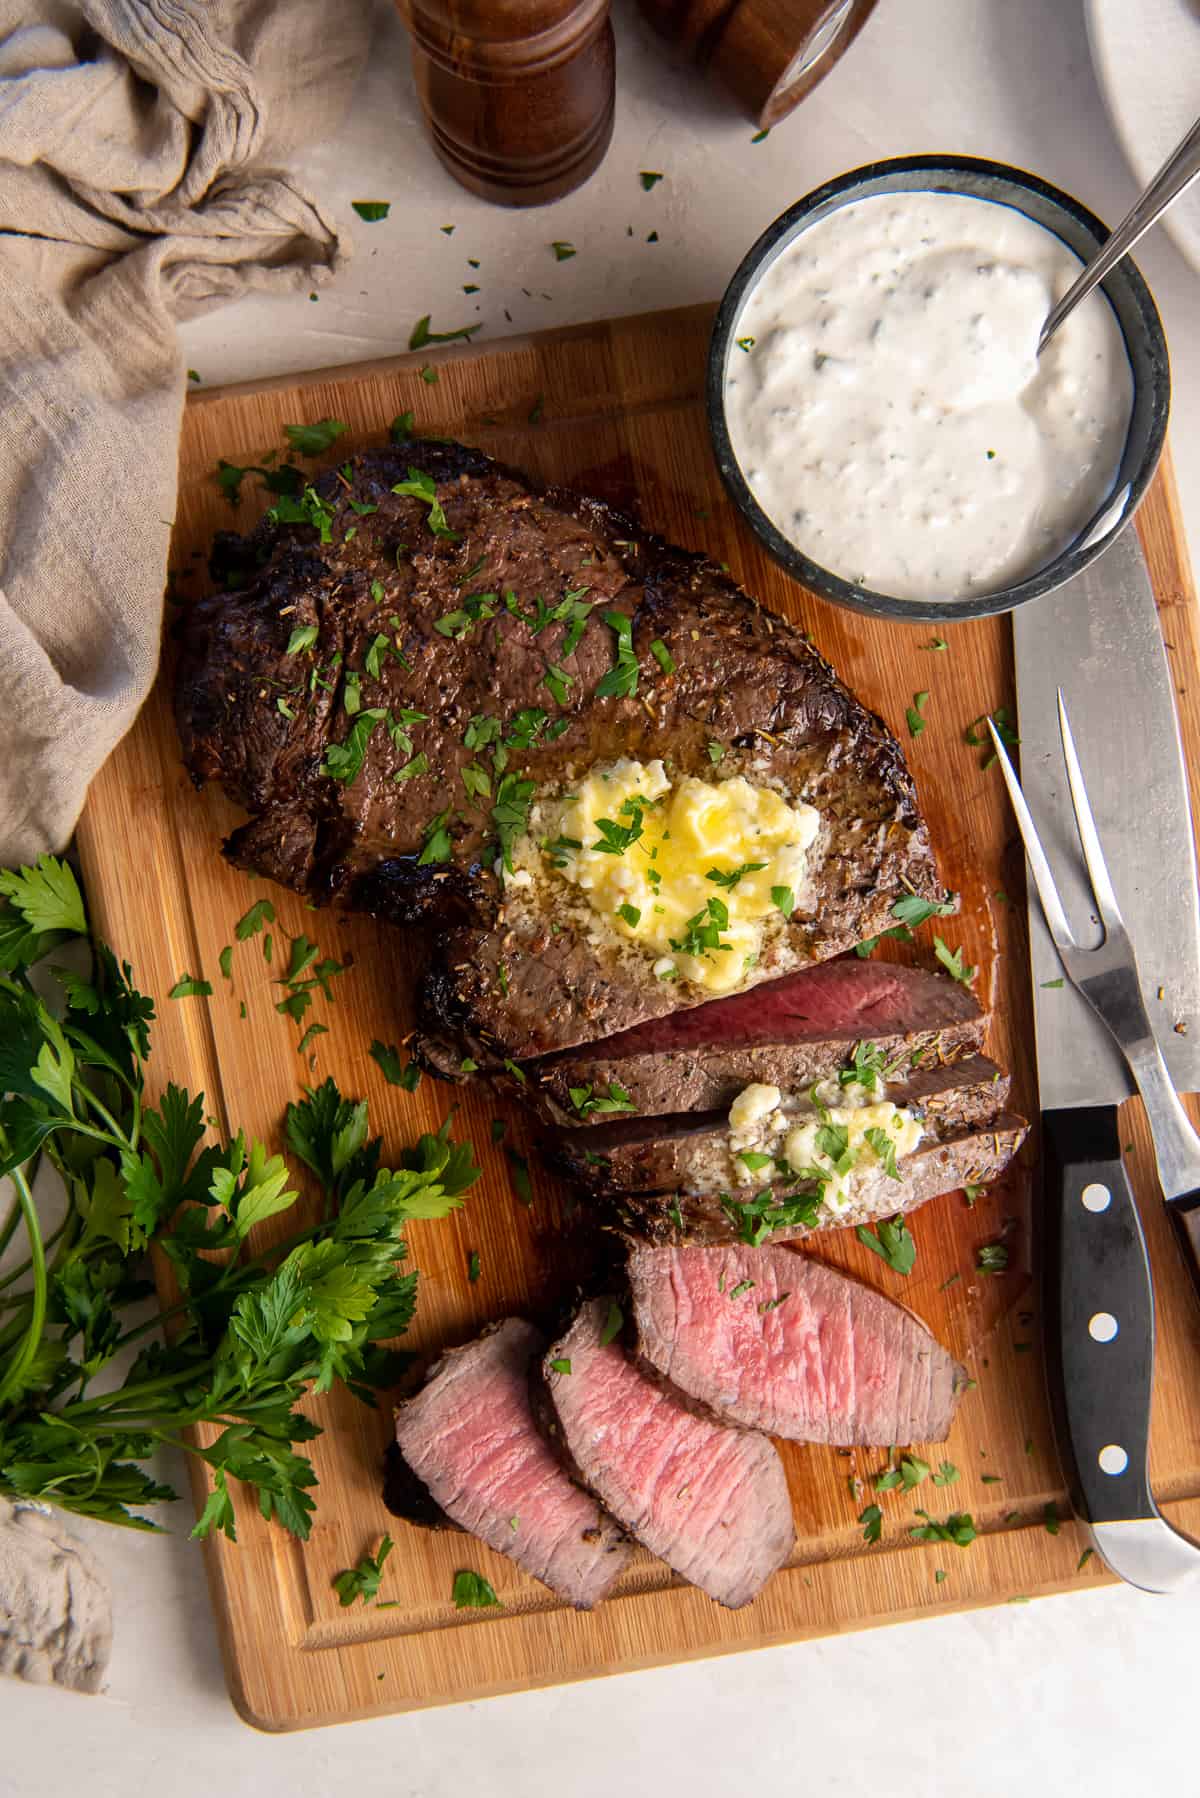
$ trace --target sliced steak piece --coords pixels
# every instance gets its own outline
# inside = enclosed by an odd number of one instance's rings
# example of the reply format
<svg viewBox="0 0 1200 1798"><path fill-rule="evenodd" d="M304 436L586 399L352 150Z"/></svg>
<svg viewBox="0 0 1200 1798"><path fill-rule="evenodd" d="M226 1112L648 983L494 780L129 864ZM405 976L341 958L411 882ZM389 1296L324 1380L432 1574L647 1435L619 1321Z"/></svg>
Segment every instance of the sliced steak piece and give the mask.
<svg viewBox="0 0 1200 1798"><path fill-rule="evenodd" d="M869 1039L889 1061L906 1051L916 1065L935 1065L982 1046L986 1020L972 992L947 976L915 967L856 959L825 962L751 991L658 1018L583 1049L558 1052L526 1066L527 1094L540 1100L543 1115L556 1122L596 1124L609 1114L614 1093L623 1093L631 1109L642 1115L728 1107L739 1091L755 1081L800 1088L847 1059L855 1044Z"/></svg>
<svg viewBox="0 0 1200 1798"><path fill-rule="evenodd" d="M791 1440L843 1446L883 1446L945 1440L968 1375L917 1317L878 1292L808 1256L784 1248L733 1246L631 1247L628 1268L638 1353L643 1364L723 1420ZM910 1373L901 1388L901 1369Z"/></svg>
<svg viewBox="0 0 1200 1798"><path fill-rule="evenodd" d="M545 1337L524 1319L512 1317L497 1325L476 1341L445 1355L433 1368L423 1389L396 1410L396 1440L407 1467L449 1519L510 1559L576 1607L589 1608L603 1598L629 1558L629 1548L616 1524L568 1476L535 1424L529 1396L530 1374L545 1346Z"/></svg>
<svg viewBox="0 0 1200 1798"><path fill-rule="evenodd" d="M904 892L941 896L927 835L899 744L844 686L797 626L764 612L710 560L666 544L599 502L538 486L473 448L416 440L362 455L318 478L298 505L299 522L262 522L247 540L222 539L213 571L235 586L192 604L182 618L176 706L185 762L197 784L215 780L252 815L224 846L230 859L319 900L440 929L425 995L426 1060L454 1072L466 1051L483 1067L592 1039L705 1000L704 987L654 976L655 953L622 936L583 900L534 843L539 877L528 887L500 882L496 852L591 769L624 757L667 762L671 781L743 776L817 808L821 825L791 919L773 918L761 955L744 973L747 987L833 955L891 923L890 906ZM631 619L630 653L622 661L612 618ZM597 693L615 668L618 691Z"/></svg>
<svg viewBox="0 0 1200 1798"><path fill-rule="evenodd" d="M654 1242L792 1241L819 1231L852 1227L913 1210L939 1195L970 1185L985 1185L997 1179L1012 1161L1029 1131L1026 1119L1003 1111L983 1128L965 1130L916 1151L899 1163L902 1180L868 1188L851 1205L834 1215L822 1207L810 1221L794 1215L795 1188L761 1187L748 1202L731 1190L693 1194L682 1190L660 1194L606 1193L616 1219L626 1231Z"/></svg>
<svg viewBox="0 0 1200 1798"><path fill-rule="evenodd" d="M609 1308L604 1300L588 1302L542 1363L554 1419L574 1469L607 1508L649 1550L720 1603L735 1609L751 1600L787 1558L794 1544L794 1528L785 1474L777 1452L764 1436L724 1427L686 1407L678 1396L638 1371L617 1341L601 1342Z"/></svg>
<svg viewBox="0 0 1200 1798"><path fill-rule="evenodd" d="M585 1132L563 1132L557 1139L557 1153L575 1179L594 1189L626 1192L707 1191L722 1190L749 1197L771 1174L754 1175L731 1153L729 1113L725 1110L653 1118L625 1117L600 1124ZM923 1115L927 1132L939 1138L988 1123L1004 1106L1011 1083L995 1064L983 1056L969 1056L948 1065L915 1070L905 1078L886 1082L886 1097L896 1105ZM797 1093L798 1116L812 1117L804 1092ZM827 1061L822 1074L832 1072Z"/></svg>

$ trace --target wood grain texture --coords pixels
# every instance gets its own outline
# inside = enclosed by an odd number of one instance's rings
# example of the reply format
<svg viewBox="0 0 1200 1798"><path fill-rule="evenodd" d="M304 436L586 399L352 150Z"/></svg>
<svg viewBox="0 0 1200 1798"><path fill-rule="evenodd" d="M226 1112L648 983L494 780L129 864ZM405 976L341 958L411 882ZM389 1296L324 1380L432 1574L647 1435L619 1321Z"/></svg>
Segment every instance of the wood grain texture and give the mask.
<svg viewBox="0 0 1200 1798"><path fill-rule="evenodd" d="M1082 1542L1069 1521L1053 1536L1042 1523L1047 1503L1067 1512L1045 1406L1028 1247L1031 1144L1010 1176L969 1208L962 1194L945 1195L914 1216L918 1264L905 1281L844 1233L820 1239L816 1251L915 1308L976 1377L947 1446L918 1451L962 1470L956 1485L882 1496L884 1543L868 1548L855 1518L874 1494L850 1487L884 1465L884 1454L785 1447L799 1540L793 1562L746 1611L727 1614L640 1551L613 1599L592 1615L573 1614L502 1558L463 1537L430 1536L389 1518L380 1503L379 1463L390 1419L339 1393L310 1404L326 1433L312 1446L320 1484L315 1528L306 1547L262 1521L239 1493L239 1545L219 1540L204 1550L236 1707L253 1724L280 1730L579 1678L1060 1590L1106 1577L1094 1560L1076 1573ZM179 597L204 590L204 557L214 528L247 528L260 502L250 491L233 513L211 479L218 456L248 464L282 443L281 425L334 415L349 424L348 446L383 441L391 417L412 408L426 431L462 437L543 477L569 482L631 508L670 539L707 549L768 604L803 623L851 686L907 739L903 715L915 691L929 691L926 731L907 746L947 883L964 894L962 916L941 921L943 936L979 968L980 992L997 1007L989 1048L1013 1072L1015 1105L1031 1107L1032 1066L1022 867L997 772L962 739L972 719L1014 696L1007 621L946 623L938 651L933 628L878 624L820 603L768 563L725 500L708 447L701 393L709 308L695 309L196 395L187 406L173 556ZM220 1130L243 1128L280 1146L282 1111L303 1083L333 1072L345 1093L367 1095L386 1159L445 1116L457 1095L426 1078L415 1095L387 1086L368 1054L373 1037L398 1044L410 1024L412 986L425 949L417 934L307 908L301 899L229 869L217 849L238 815L216 792L194 793L179 763L165 679L94 787L79 835L93 916L160 1003L152 1073L203 1089ZM466 1092L453 1127L475 1143L486 1174L453 1220L411 1227L411 1257L421 1274L421 1302L409 1345L427 1356L514 1308L551 1321L589 1251L588 1221L533 1157L534 1205L519 1204L489 1124L501 1114L520 1153L533 1150L528 1122L481 1092ZM1153 1439L1154 1484L1170 1510L1200 1526L1200 1403L1194 1395L1200 1314L1155 1191L1147 1135L1132 1103L1126 1136L1154 1259L1159 1301L1159 1365ZM1200 724L1195 597L1166 467L1142 509L1141 526L1174 660L1195 791ZM315 1044L315 1068L297 1057L298 1027L273 1009L287 940L305 931L350 968L310 1016L329 1026ZM380 1592L395 1608L342 1610L329 1582L388 1530L398 1541ZM218 956L253 897L274 901L275 963L264 964L261 936L235 947L232 987L219 976ZM939 1517L967 1509L984 1533L969 1551L909 1542L915 1504ZM482 1570L503 1599L503 1611L455 1613L449 1596L456 1568ZM975 1273L976 1248L1004 1237L1010 1270L997 1278ZM212 1000L165 1001L184 970L213 981ZM929 926L915 947L885 946L932 963ZM481 1255L481 1279L467 1283L469 1251ZM438 369L436 385L418 378L423 361Z"/></svg>

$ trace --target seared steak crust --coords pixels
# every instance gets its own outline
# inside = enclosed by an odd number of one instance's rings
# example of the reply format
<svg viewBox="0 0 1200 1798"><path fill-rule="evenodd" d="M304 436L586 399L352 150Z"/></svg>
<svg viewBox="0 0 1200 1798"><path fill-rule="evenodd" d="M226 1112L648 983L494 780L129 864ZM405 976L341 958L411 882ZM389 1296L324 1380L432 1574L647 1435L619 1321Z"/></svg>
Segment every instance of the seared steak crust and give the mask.
<svg viewBox="0 0 1200 1798"><path fill-rule="evenodd" d="M219 543L215 571L243 584L192 605L184 618L176 702L185 761L197 785L214 779L252 815L224 846L230 859L306 894L398 922L445 925L425 995L428 1060L455 1069L465 1049L482 1064L531 1056L605 1035L704 998L594 944L571 919L506 903L495 872L495 751L466 745L472 717L493 718L508 737L520 712L546 714L529 742L507 748L507 769L542 793L565 792L576 773L621 756L666 759L673 776L715 776L710 745L720 745L719 774L771 780L821 811L825 837L809 900L746 978L750 985L834 954L887 924L890 904L905 889L933 898L940 889L901 749L879 719L864 709L796 627L764 611L708 559L666 544L599 502L535 485L472 448L420 441L364 454L314 483L328 520L260 526L246 539ZM596 698L595 686L613 665L615 636L603 616L610 609L631 616L640 669L636 695ZM320 772L326 751L386 708L369 733L360 771L349 781ZM449 534L434 535L427 500L391 491L413 471L433 480ZM571 593L593 608L570 653L562 653L570 621L544 618ZM460 771L474 761L488 772L491 793L467 792ZM446 860L429 857L434 821L444 813L445 842ZM390 730L406 708L426 717ZM316 637L289 655L297 630ZM560 671L557 695L546 686L547 669ZM661 641L669 674L648 648ZM423 756L408 778L394 776Z"/></svg>

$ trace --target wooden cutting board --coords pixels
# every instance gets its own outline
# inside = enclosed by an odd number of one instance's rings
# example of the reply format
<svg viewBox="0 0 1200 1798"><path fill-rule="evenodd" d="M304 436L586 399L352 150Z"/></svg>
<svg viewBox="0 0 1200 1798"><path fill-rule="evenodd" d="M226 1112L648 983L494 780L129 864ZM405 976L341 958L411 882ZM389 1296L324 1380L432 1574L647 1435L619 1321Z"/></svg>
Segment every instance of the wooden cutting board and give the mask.
<svg viewBox="0 0 1200 1798"><path fill-rule="evenodd" d="M388 1517L380 1501L380 1460L390 1421L342 1392L310 1403L326 1433L311 1446L320 1481L315 1527L306 1546L264 1521L240 1493L237 1547L220 1538L204 1549L235 1706L263 1729L294 1728L541 1685L1081 1587L1106 1577L1095 1560L1078 1569L1082 1545L1067 1515L1043 1397L1036 1300L1028 1269L1031 1144L1007 1179L969 1208L962 1193L944 1196L915 1215L916 1270L902 1279L846 1233L819 1238L816 1251L916 1309L975 1375L948 1445L918 1452L960 1469L956 1484L882 1495L883 1541L869 1546L857 1521L885 1453L784 1446L799 1538L793 1560L751 1607L729 1614L640 1551L610 1602L580 1615L472 1539L424 1533ZM349 426L341 453L385 440L392 416L412 409L424 431L466 439L528 470L633 507L661 534L724 560L749 591L801 623L850 684L905 740L946 881L963 894L963 915L941 922L995 1008L991 1051L1013 1071L1016 1107L1033 1103L1022 867L996 769L963 736L979 714L1013 700L1009 626L1003 619L922 628L880 624L824 605L777 571L734 517L710 456L701 397L710 309L696 308L192 395L185 419L173 553L175 595L183 602L205 589L204 556L215 528L248 528L262 505L252 477L235 512L213 482L218 457L247 465L283 448L282 425L336 416ZM411 992L425 949L418 935L323 911L226 866L217 849L238 815L216 791L193 792L180 766L165 679L93 788L79 837L93 918L159 1002L153 1073L201 1090L221 1133L241 1128L282 1148L281 1115L302 1084L333 1074L346 1095L366 1095L387 1162L458 1103L453 1130L473 1141L486 1173L455 1218L410 1230L422 1296L408 1345L429 1356L515 1309L551 1321L588 1253L588 1221L539 1164L528 1121L481 1090L461 1094L426 1078L414 1095L387 1085L367 1053L374 1038L397 1044L411 1023ZM1126 1138L1155 1264L1160 1309L1153 1479L1171 1514L1200 1527L1200 1399L1194 1397L1200 1316L1156 1198L1143 1123L1131 1104ZM1161 472L1140 518L1178 679L1195 791L1200 791L1196 605L1168 468ZM300 1060L297 1027L273 1009L285 941L305 931L349 969L311 1015L329 1028ZM390 1608L341 1608L330 1581L388 1531L397 1541L380 1591ZM221 979L217 957L252 898L274 901L275 964L265 965L261 936L236 946L232 983ZM938 1518L969 1510L982 1534L969 1549L910 1541L916 1505ZM451 1581L462 1566L484 1572L503 1601L502 1610L454 1612ZM521 1204L489 1125L499 1115L533 1169L533 1205ZM1002 1240L1011 1250L1008 1272L992 1277L975 1271L978 1246ZM212 999L166 1000L183 971L212 981ZM928 692L925 732L909 741L904 713L915 692ZM913 947L887 949L933 963L929 926ZM481 1257L477 1284L466 1277L470 1251Z"/></svg>

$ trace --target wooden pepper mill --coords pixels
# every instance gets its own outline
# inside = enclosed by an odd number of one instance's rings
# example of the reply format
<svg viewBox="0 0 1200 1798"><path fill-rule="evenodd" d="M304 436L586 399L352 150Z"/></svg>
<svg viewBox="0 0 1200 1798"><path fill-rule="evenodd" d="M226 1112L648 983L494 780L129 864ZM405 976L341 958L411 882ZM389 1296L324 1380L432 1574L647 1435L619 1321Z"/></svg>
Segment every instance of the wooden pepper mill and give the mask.
<svg viewBox="0 0 1200 1798"><path fill-rule="evenodd" d="M716 73L762 130L778 123L831 69L858 34L876 4L876 0L639 0L642 12L661 34L681 47L701 68Z"/></svg>
<svg viewBox="0 0 1200 1798"><path fill-rule="evenodd" d="M412 36L412 66L417 93L438 156L460 183L493 203L530 207L559 198L584 182L602 161L612 134L615 87L614 45L608 0L396 0Z"/></svg>

